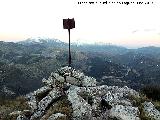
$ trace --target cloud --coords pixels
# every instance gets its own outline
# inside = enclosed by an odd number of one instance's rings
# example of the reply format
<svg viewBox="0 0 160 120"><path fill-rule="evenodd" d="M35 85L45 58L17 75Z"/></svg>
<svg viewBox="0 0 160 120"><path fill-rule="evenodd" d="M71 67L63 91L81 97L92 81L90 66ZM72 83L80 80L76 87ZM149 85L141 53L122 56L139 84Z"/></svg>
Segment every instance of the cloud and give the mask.
<svg viewBox="0 0 160 120"><path fill-rule="evenodd" d="M160 30L159 30L155 28L146 28L141 30L139 29L134 30L130 33L134 34L137 33L135 34L140 33L156 33L158 31L160 31Z"/></svg>
<svg viewBox="0 0 160 120"><path fill-rule="evenodd" d="M132 33L133 34L138 32L140 30L133 30Z"/></svg>
<svg viewBox="0 0 160 120"><path fill-rule="evenodd" d="M146 32L156 31L156 29L144 29L145 33Z"/></svg>

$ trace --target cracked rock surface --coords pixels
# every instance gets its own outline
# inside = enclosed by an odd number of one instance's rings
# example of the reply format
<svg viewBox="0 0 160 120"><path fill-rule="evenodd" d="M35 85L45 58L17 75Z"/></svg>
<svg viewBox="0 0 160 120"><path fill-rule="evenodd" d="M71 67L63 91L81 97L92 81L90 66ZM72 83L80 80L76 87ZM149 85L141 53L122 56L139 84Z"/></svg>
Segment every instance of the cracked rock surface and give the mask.
<svg viewBox="0 0 160 120"><path fill-rule="evenodd" d="M147 115L151 118L156 120L160 120L160 113L154 106L151 102L144 102L143 105L144 107L144 111L146 114Z"/></svg>
<svg viewBox="0 0 160 120"><path fill-rule="evenodd" d="M21 113L17 118L17 120L74 120L111 120L116 118L118 120L140 120L139 114L140 114L138 107L133 106L133 100L129 96L139 97L139 93L134 90L129 88L126 86L122 87L114 86L106 86L108 85L97 86L97 82L95 78L86 76L81 72L74 69L70 67L66 66L66 67L61 68L51 74L48 79L43 79L44 86L35 91L31 93L26 95L27 100L29 105L31 109L31 113L28 117ZM147 107L148 106L152 106L148 108L153 108L153 114L160 115L154 108L151 104L145 103L144 106L146 112L151 113ZM159 116L156 115L156 119L159 120Z"/></svg>

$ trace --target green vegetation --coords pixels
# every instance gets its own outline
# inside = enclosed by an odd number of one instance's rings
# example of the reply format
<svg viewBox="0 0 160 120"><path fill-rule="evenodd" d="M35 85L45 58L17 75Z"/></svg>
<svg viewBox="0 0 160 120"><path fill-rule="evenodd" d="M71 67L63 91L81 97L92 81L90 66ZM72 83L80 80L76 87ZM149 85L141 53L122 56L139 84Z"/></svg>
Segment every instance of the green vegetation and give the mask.
<svg viewBox="0 0 160 120"><path fill-rule="evenodd" d="M153 105L154 104L156 109L160 111L160 101L153 101Z"/></svg>
<svg viewBox="0 0 160 120"><path fill-rule="evenodd" d="M141 94L140 95L139 97L135 96L131 96L128 98L134 102L132 103L134 107L138 107L140 114L139 116L141 120L152 120L147 116L146 115L143 110L143 104L141 103L144 103L146 101L150 101L145 95Z"/></svg>
<svg viewBox="0 0 160 120"><path fill-rule="evenodd" d="M132 105L133 103L133 106L138 107L140 114L139 116L141 120L154 120L154 119L145 114L143 107L144 109L143 104L145 101L149 102L149 101L153 103L155 107L155 108L159 110L160 106L160 101L154 101L153 99L149 99L144 93L140 93L140 97L132 96L129 97L129 99L133 101Z"/></svg>
<svg viewBox="0 0 160 120"><path fill-rule="evenodd" d="M147 97L155 101L156 100L160 101L160 85L149 85L145 86L142 90L143 93L147 95Z"/></svg>
<svg viewBox="0 0 160 120"><path fill-rule="evenodd" d="M157 85L155 84L160 84L160 64L159 60L160 56L160 48L151 47L147 48L143 48L135 50L131 50L121 47L110 45L82 45L80 46L72 45L72 67L79 70L83 71L86 75L95 77L100 84L114 85L123 86L125 85L134 89L139 90L142 86L150 84ZM40 39L41 43L35 42L31 43L32 39L27 40L19 43L5 42L0 41L0 98L4 99L10 97L14 97L28 93L42 86L41 79L49 77L50 73L54 71L62 66L68 65L68 44L58 41L58 42L48 39L46 40ZM4 92L4 88L6 88L16 94L13 95ZM110 78L105 78L105 76L110 76Z"/></svg>
<svg viewBox="0 0 160 120"><path fill-rule="evenodd" d="M139 90L144 86L145 86L142 90L140 97L130 96L133 101L132 105L138 107L141 113L139 117L143 120L149 120L150 118L144 114L143 107L142 103L146 101L152 101L157 109L160 110L160 86L157 85L160 84L160 48L151 47L147 48L143 48L135 50L131 50L121 47L109 45L84 45L80 46L72 45L72 67L79 70L83 71L86 75L95 77L100 84L115 85L122 86L126 85L131 88ZM49 44L44 40L40 40L44 43L21 43L4 42L0 41L0 120L11 120L16 118L16 116L10 116L9 114L14 111L20 111L25 109L29 109L28 105L23 97L15 98L18 96L26 94L37 89L42 86L41 78L46 78L54 71L62 66L66 66L68 57L68 47L65 43L61 42L49 41ZM62 113L68 116L66 117L57 118L60 120L69 120L73 112L70 103L65 96L61 97L59 101L48 109L44 118L44 120L54 113ZM92 96L85 94L81 97L88 100L89 104L93 104ZM44 97L46 93L39 96L39 100ZM105 102L103 107L111 108ZM14 98L16 99L7 99L9 98ZM11 94L11 92L14 93L16 94Z"/></svg>
<svg viewBox="0 0 160 120"><path fill-rule="evenodd" d="M139 116L141 120L154 120L152 119L144 113L143 109L143 105L141 103L139 107L138 105L139 112L140 110L140 115Z"/></svg>

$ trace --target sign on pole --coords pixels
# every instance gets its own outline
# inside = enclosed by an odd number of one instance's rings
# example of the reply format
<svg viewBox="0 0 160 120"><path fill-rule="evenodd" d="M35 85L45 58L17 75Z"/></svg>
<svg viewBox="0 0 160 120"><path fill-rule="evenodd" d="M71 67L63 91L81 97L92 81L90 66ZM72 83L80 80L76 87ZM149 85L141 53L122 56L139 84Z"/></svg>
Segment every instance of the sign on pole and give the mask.
<svg viewBox="0 0 160 120"><path fill-rule="evenodd" d="M63 19L63 27L64 29L68 29L69 37L69 58L68 62L69 64L69 68L71 65L71 58L70 45L70 29L75 28L75 23L74 18L70 19L69 18L67 19Z"/></svg>
<svg viewBox="0 0 160 120"><path fill-rule="evenodd" d="M75 23L74 18L70 19L69 18L67 19L63 19L63 28L66 29L70 29L75 28Z"/></svg>

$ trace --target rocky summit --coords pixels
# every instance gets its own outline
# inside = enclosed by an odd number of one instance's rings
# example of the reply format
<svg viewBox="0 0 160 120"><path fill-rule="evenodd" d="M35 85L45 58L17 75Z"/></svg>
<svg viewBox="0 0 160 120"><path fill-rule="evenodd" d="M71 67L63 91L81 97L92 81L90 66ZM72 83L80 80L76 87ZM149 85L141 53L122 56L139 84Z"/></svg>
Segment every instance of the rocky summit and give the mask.
<svg viewBox="0 0 160 120"><path fill-rule="evenodd" d="M74 69L70 67L66 66L66 67L61 68L56 71L50 75L48 79L43 79L44 86L37 90L31 93L26 95L27 102L30 108L29 110L17 111L17 120L139 120L145 118L160 120L160 113L154 106L151 102L141 100L139 93L134 90L129 88L126 86L122 87L114 86L110 86L104 85L98 86L96 79L92 77L86 76L81 72Z"/></svg>

